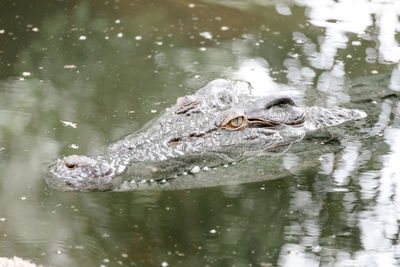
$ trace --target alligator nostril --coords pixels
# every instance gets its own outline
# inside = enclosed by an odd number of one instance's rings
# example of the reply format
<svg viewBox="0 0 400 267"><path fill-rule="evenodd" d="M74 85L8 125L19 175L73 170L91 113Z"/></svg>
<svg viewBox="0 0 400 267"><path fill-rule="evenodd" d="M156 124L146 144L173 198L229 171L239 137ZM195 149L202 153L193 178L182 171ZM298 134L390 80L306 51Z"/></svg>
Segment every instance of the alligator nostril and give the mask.
<svg viewBox="0 0 400 267"><path fill-rule="evenodd" d="M65 166L70 169L74 169L78 167L78 165L73 163L65 163Z"/></svg>
<svg viewBox="0 0 400 267"><path fill-rule="evenodd" d="M72 184L72 183L68 181L65 183L67 186L71 186Z"/></svg>

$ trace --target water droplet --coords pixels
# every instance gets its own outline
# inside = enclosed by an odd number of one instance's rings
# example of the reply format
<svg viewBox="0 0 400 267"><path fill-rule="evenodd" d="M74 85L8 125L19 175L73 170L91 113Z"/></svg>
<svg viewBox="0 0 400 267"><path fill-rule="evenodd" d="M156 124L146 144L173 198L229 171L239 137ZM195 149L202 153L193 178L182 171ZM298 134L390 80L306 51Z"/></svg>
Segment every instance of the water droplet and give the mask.
<svg viewBox="0 0 400 267"><path fill-rule="evenodd" d="M193 174L195 174L200 172L200 167L198 166L196 166L194 167L189 171Z"/></svg>
<svg viewBox="0 0 400 267"><path fill-rule="evenodd" d="M108 238L111 236L107 233L105 233L101 236L104 238Z"/></svg>
<svg viewBox="0 0 400 267"><path fill-rule="evenodd" d="M212 39L212 34L209 32L202 32L200 33L198 34L206 39Z"/></svg>
<svg viewBox="0 0 400 267"><path fill-rule="evenodd" d="M72 64L70 65L64 65L63 68L66 69L73 69L77 68L77 66Z"/></svg>

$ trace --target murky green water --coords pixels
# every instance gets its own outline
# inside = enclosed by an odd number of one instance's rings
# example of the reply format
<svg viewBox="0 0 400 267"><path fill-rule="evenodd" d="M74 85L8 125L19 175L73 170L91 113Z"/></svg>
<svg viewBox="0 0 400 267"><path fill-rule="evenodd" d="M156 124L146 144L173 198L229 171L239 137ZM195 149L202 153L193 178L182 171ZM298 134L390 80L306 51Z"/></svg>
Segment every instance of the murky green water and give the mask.
<svg viewBox="0 0 400 267"><path fill-rule="evenodd" d="M7 0L0 4L0 256L19 256L47 266L361 266L398 266L400 262L399 230L400 194L400 130L399 123L400 107L398 98L391 97L368 104L350 104L355 97L368 98L383 89L400 91L398 30L400 6L396 1L205 1L130 1L126 0L82 1ZM60 192L47 187L43 178L47 165L55 159L70 154L88 154L113 141L137 130L165 108L175 103L177 97L193 92L215 78L246 79L256 88L273 92L285 90L296 95L307 105L365 107L370 115L369 127L328 151L322 150L318 162L296 172L297 154L284 153L282 170L286 169L294 173L281 179L238 185L178 191L106 193L80 193ZM366 82L359 92L348 92L349 84L356 79ZM387 77L380 85L367 81L379 75ZM370 132L371 138L359 138Z"/></svg>

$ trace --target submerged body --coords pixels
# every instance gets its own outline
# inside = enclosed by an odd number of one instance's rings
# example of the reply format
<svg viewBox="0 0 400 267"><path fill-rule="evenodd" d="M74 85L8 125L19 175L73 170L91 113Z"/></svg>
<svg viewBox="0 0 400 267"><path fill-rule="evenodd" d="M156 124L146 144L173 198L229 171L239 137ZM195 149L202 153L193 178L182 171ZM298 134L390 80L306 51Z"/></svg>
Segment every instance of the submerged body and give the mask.
<svg viewBox="0 0 400 267"><path fill-rule="evenodd" d="M341 108L298 107L291 97L281 95L269 96L257 96L252 87L246 82L238 81L216 80L198 90L195 94L178 98L176 105L168 109L157 118L146 125L142 130L108 146L103 155L91 157L72 155L58 161L51 166L46 180L49 185L62 190L81 191L105 191L118 189L123 182L138 183L158 181L175 178L184 172L193 169L196 173L199 168L205 166L215 166L229 162L234 162L281 148L301 140L307 132L313 131L324 127L337 125L347 121L366 117L364 111Z"/></svg>

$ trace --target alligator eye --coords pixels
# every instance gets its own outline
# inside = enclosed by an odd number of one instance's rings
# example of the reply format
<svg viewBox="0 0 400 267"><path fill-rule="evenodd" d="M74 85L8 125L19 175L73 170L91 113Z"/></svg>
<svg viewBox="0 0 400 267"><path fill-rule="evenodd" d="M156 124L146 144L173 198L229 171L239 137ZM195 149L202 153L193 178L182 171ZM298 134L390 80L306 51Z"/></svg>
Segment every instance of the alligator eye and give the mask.
<svg viewBox="0 0 400 267"><path fill-rule="evenodd" d="M227 114L223 119L221 123L219 123L219 127L224 129L234 131L238 131L243 130L248 127L248 121L246 115L241 110L237 111L233 110L228 113Z"/></svg>
<svg viewBox="0 0 400 267"><path fill-rule="evenodd" d="M67 163L65 164L67 168L72 169L74 169L78 167L78 165L76 164L71 163Z"/></svg>
<svg viewBox="0 0 400 267"><path fill-rule="evenodd" d="M243 122L243 117L241 116L239 117L237 117L231 120L228 124L231 124L229 125L235 128L239 127Z"/></svg>

